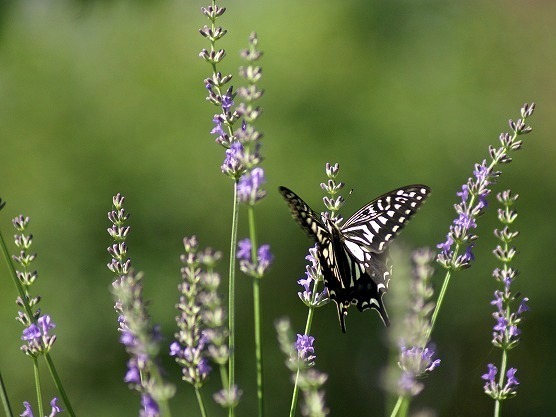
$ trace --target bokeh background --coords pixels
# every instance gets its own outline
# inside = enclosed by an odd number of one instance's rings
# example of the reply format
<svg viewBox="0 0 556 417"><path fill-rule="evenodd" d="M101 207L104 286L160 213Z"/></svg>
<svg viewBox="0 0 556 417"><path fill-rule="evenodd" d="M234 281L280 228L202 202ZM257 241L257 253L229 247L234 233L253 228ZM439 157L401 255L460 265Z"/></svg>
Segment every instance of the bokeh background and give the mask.
<svg viewBox="0 0 556 417"><path fill-rule="evenodd" d="M269 417L286 415L292 390L276 341L273 322L286 314L301 332L307 311L297 298L297 281L303 274L308 241L292 220L276 189L280 184L292 188L319 211L325 161L341 163L341 178L354 190L343 210L346 216L377 195L404 184L421 182L433 187L433 196L398 241L407 248L442 242L454 215L455 193L481 159L525 101L536 101L538 108L531 121L534 129L494 190L509 188L520 194L518 227L521 232L516 266L523 272L514 286L531 300L520 347L510 353L510 365L518 368L519 395L502 406L505 416L553 416L552 395L555 371L555 234L556 84L555 3L550 1L423 1L377 0L263 1L223 2L229 9L220 22L230 33L219 43L229 54L220 69L235 74L250 31L257 30L264 55L264 115L258 126L265 133L264 150L269 196L257 209L259 239L271 244L276 260L263 284L265 359ZM0 26L0 196L9 203L0 215L1 232L9 238L13 235L10 219L21 213L30 216L40 278L33 290L43 296L42 309L54 317L58 339L52 354L79 416L137 416L138 398L122 382L127 357L117 341L116 319L109 290L107 213L114 193L123 192L131 218L130 253L136 266L145 272L145 293L169 343L173 332L182 236L196 234L202 245L228 249L232 183L219 172L223 153L209 134L214 108L205 102L203 82L210 68L196 56L206 43L196 30L207 22L199 9L206 2L187 0L133 1L22 1L2 2ZM499 353L490 346L494 256L495 202L491 197L491 210L480 220L474 267L454 276L434 336L443 365L426 380L426 391L414 402L415 409L431 408L441 416L491 415L493 403L481 390L487 362L499 363ZM326 399L333 416L381 416L388 412L380 376L388 358L385 330L374 312L350 312L347 335L341 335L333 303L318 311L314 324L319 369L329 374ZM0 265L1 369L17 413L23 400L33 400L32 365L19 351L21 327L16 322L15 292L5 265ZM251 284L247 278L238 278L238 380L245 393L237 415L255 415ZM178 382L173 415L200 416L191 387ZM165 366L171 379L179 380L179 369L166 357ZM241 213L240 237L246 235L245 211ZM208 392L217 390L217 376L208 385ZM223 414L211 404L211 415Z"/></svg>

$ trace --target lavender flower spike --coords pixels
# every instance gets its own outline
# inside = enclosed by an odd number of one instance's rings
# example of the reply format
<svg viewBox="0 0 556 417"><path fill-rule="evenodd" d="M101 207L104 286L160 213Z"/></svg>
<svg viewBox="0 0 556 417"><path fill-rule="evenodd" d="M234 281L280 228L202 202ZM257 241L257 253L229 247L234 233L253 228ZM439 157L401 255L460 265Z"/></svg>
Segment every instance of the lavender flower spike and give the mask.
<svg viewBox="0 0 556 417"><path fill-rule="evenodd" d="M518 327L522 320L522 315L530 309L527 305L528 297L523 297L516 309L511 307L519 296L513 294L511 287L519 272L508 265L517 253L516 248L510 245L519 232L509 229L518 216L513 207L519 196L514 195L508 190L498 194L497 199L503 207L498 210L498 219L503 224L503 229L497 229L493 232L500 242L493 252L495 256L502 265L494 270L493 276L501 288L494 292L494 299L489 303L495 307L492 344L502 350L502 365L500 371L501 375L497 382L496 377L498 370L494 364L488 364L488 372L481 376L486 381L484 387L485 393L495 400L495 416L499 415L501 401L516 395L519 382L515 376L517 369L511 368L505 371L509 349L513 349L519 343L521 331Z"/></svg>
<svg viewBox="0 0 556 417"><path fill-rule="evenodd" d="M437 260L445 269L458 270L470 267L471 263L474 259L472 242L478 237L472 232L477 226L476 221L484 212L488 205L487 198L491 191L490 189L502 172L494 170L497 165L509 163L513 160L508 154L512 151L520 150L523 142L517 137L528 133L533 129L525 124L525 120L532 115L535 107L534 103L530 105L526 104L521 109L522 118L516 122L510 121L510 126L512 133L502 133L499 138L500 148L489 147L490 161L483 160L480 164L476 164L472 175L457 193L461 200L454 206L457 216L450 227L445 241L436 245L441 250ZM458 254L460 247L466 247L464 255Z"/></svg>

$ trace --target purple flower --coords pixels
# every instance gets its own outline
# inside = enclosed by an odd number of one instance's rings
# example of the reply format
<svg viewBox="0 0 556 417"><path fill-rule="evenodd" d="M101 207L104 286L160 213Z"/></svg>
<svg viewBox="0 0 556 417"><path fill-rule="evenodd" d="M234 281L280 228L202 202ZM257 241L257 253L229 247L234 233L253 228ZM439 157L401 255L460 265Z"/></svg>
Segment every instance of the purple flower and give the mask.
<svg viewBox="0 0 556 417"><path fill-rule="evenodd" d="M24 412L19 416L23 417L34 417L31 407L29 402L25 401L23 404L25 408Z"/></svg>
<svg viewBox="0 0 556 417"><path fill-rule="evenodd" d="M273 260L273 256L270 250L270 246L266 244L261 245L257 250L257 257L256 262L253 261L251 252L252 246L251 240L247 238L239 241L236 256L240 261L240 270L247 275L257 278L261 278L270 266Z"/></svg>
<svg viewBox="0 0 556 417"><path fill-rule="evenodd" d="M315 338L309 335L305 335L297 334L297 339L295 343L294 342L294 347L297 351L298 359L305 363L308 366L312 366L316 357L314 354L314 349L313 345Z"/></svg>
<svg viewBox="0 0 556 417"><path fill-rule="evenodd" d="M297 283L303 287L304 291L297 293L302 302L309 307L319 307L325 304L329 301L327 288L325 287L322 292L313 294L313 290L315 287L315 282L323 281L323 277L320 271L320 265L317 256L317 248L315 246L309 249L309 253L305 258L310 264L306 266L306 273L305 271L306 278L298 280Z"/></svg>
<svg viewBox="0 0 556 417"><path fill-rule="evenodd" d="M128 383L129 384L140 384L141 382L140 371L137 362L136 358L132 358L128 360L127 365L128 369L124 377L124 382Z"/></svg>
<svg viewBox="0 0 556 417"><path fill-rule="evenodd" d="M27 354L35 357L41 354L47 353L50 350L56 339L56 335L50 335L49 331L55 328L55 324L51 321L50 315L44 315L39 317L36 324L33 323L23 330L21 339L28 343L20 348Z"/></svg>
<svg viewBox="0 0 556 417"><path fill-rule="evenodd" d="M221 167L222 172L227 175L235 179L239 179L245 171L245 167L242 162L244 158L244 149L243 145L239 142L233 142L230 146L225 153L225 159Z"/></svg>
<svg viewBox="0 0 556 417"><path fill-rule="evenodd" d="M139 417L158 417L160 414L158 403L148 394L143 394L141 398L141 403L142 409Z"/></svg>
<svg viewBox="0 0 556 417"><path fill-rule="evenodd" d="M59 400L55 397L51 400L50 404L52 409L50 414L49 417L53 417L57 414L63 411L56 403Z"/></svg>
<svg viewBox="0 0 556 417"><path fill-rule="evenodd" d="M257 254L259 263L271 264L269 263L271 263L273 259L273 255L270 251L270 245L266 244L264 244L259 247Z"/></svg>
<svg viewBox="0 0 556 417"><path fill-rule="evenodd" d="M54 417L59 413L63 411L56 403L58 400L55 396L51 401L50 403L51 407L51 412L48 417ZM25 401L23 404L25 408L24 412L19 416L23 417L34 417L31 406L30 406L29 402Z"/></svg>
<svg viewBox="0 0 556 417"><path fill-rule="evenodd" d="M238 195L239 201L248 204L253 205L266 196L266 191L261 188L266 182L263 168L257 167L246 173L240 178L238 185Z"/></svg>
<svg viewBox="0 0 556 417"><path fill-rule="evenodd" d="M221 119L220 115L215 115L213 119L212 120L215 126L213 128L210 132L210 134L214 134L220 136L224 135L225 133L223 126L222 117Z"/></svg>
<svg viewBox="0 0 556 417"><path fill-rule="evenodd" d="M233 99L235 95L233 92L233 87L229 87L229 88L226 93L222 96L222 109L225 111L229 111L231 107L232 107L234 103Z"/></svg>
<svg viewBox="0 0 556 417"><path fill-rule="evenodd" d="M488 371L487 373L482 375L481 378L486 381L490 383L494 383L498 371L496 366L490 363L486 366L488 367Z"/></svg>
<svg viewBox="0 0 556 417"><path fill-rule="evenodd" d="M238 249L236 255L236 257L240 260L252 261L251 260L251 246L252 248L251 242L249 238L241 239L238 243Z"/></svg>
<svg viewBox="0 0 556 417"><path fill-rule="evenodd" d="M515 387L519 385L519 381L516 379L515 374L518 370L515 368L511 368L507 371L506 376L507 380L506 384L505 389L510 389Z"/></svg>

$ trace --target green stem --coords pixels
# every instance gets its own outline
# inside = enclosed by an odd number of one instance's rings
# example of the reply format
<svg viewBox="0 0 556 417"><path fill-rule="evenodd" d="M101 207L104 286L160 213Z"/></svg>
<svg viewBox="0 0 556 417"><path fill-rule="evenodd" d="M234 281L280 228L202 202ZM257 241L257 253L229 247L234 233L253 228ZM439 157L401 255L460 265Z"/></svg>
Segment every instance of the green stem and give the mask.
<svg viewBox="0 0 556 417"><path fill-rule="evenodd" d="M220 374L221 378L222 386L225 390L226 387L228 387L229 383L228 377L227 370L226 366L224 364L220 364Z"/></svg>
<svg viewBox="0 0 556 417"><path fill-rule="evenodd" d="M498 384L500 388L504 386L504 377L506 372L507 362L507 350L503 348L502 355L502 359L500 369L499 380ZM500 399L496 399L495 402L494 417L499 417L500 415L500 411L501 403Z"/></svg>
<svg viewBox="0 0 556 417"><path fill-rule="evenodd" d="M231 394L235 381L235 280L236 258L237 239L238 219L238 198L237 187L238 183L236 180L234 184L233 209L232 214L232 223L229 266L229 298L228 302L229 324L229 374L228 389ZM228 411L228 417L234 417L234 407L230 407Z"/></svg>
<svg viewBox="0 0 556 417"><path fill-rule="evenodd" d="M427 331L426 337L425 337L423 349L428 344L431 334L435 324L447 290L450 280L452 271L448 270L446 273L439 295L432 315L430 325ZM459 250L459 245L456 245L454 252L454 256L457 256L458 248Z"/></svg>
<svg viewBox="0 0 556 417"><path fill-rule="evenodd" d="M1 373L0 374L0 395L5 416L8 417L13 417L13 413L10 405L8 396L5 384L4 383Z"/></svg>
<svg viewBox="0 0 556 417"><path fill-rule="evenodd" d="M27 315L31 321L35 322L32 310L28 302L25 292L21 283L17 277L16 271L9 253L1 231L0 232L0 246L14 284L16 287L20 297L23 302L23 307ZM61 380L58 374L55 366L48 352L44 356L51 375L68 413L70 417L76 417L70 402L69 398L66 393Z"/></svg>
<svg viewBox="0 0 556 417"><path fill-rule="evenodd" d="M43 408L42 393L38 361L36 357L33 357L33 365L35 384L37 400L39 417L40 416L44 416Z"/></svg>
<svg viewBox="0 0 556 417"><path fill-rule="evenodd" d="M409 407L409 398L408 398L404 396L400 395L393 409L390 417L403 417L407 416L407 414Z"/></svg>
<svg viewBox="0 0 556 417"><path fill-rule="evenodd" d="M263 370L262 330L261 304L260 297L260 278L254 276L253 281L254 318L255 355L256 357L257 384L258 412L259 417L263 417L264 413L264 393ZM254 209L253 205L249 205L248 210L248 218L251 246L251 258L254 264L257 257L257 250L256 227Z"/></svg>
<svg viewBox="0 0 556 417"><path fill-rule="evenodd" d="M65 390L62 382L58 374L55 366L51 357L49 353L45 353L45 359L52 378L66 408L65 411L72 417L76 416L68 396Z"/></svg>
<svg viewBox="0 0 556 417"><path fill-rule="evenodd" d="M201 413L202 417L207 417L206 409L202 395L202 394L199 387L195 387L195 391L197 400Z"/></svg>

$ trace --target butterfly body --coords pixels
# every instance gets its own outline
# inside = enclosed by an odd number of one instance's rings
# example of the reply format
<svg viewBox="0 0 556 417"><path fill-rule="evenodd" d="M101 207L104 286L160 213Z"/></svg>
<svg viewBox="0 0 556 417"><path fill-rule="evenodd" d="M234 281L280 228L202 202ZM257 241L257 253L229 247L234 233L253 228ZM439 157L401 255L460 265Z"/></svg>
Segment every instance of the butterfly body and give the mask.
<svg viewBox="0 0 556 417"><path fill-rule="evenodd" d="M289 206L292 215L309 236L317 243L319 260L324 278L324 282L332 300L336 302L341 328L345 334L345 319L349 305L354 304L361 311L372 308L377 310L385 325L389 325L389 318L381 298L387 291L391 273L387 245L394 238L422 204L430 193L430 189L423 185L411 185L394 190L379 197L366 205L340 226L326 215L318 215L299 197L292 191L284 187L279 189Z"/></svg>

